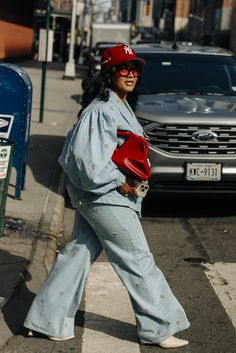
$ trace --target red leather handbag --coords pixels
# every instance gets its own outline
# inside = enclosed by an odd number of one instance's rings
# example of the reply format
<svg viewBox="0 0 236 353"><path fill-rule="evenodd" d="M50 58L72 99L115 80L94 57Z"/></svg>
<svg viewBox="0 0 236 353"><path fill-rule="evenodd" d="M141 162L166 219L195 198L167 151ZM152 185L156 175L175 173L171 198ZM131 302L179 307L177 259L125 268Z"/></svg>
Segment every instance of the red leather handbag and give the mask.
<svg viewBox="0 0 236 353"><path fill-rule="evenodd" d="M149 145L145 138L141 136L135 134L131 132L123 131L118 131L116 135L121 136L127 138L121 146L117 147L112 156L112 160L120 169L126 173L136 177L138 180L147 181L150 176L150 166L148 162Z"/></svg>

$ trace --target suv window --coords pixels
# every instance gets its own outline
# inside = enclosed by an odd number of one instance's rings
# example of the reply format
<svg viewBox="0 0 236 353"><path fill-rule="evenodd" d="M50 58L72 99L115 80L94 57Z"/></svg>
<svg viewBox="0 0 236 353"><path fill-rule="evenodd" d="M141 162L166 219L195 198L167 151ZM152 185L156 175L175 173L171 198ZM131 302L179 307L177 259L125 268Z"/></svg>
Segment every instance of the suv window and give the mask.
<svg viewBox="0 0 236 353"><path fill-rule="evenodd" d="M144 94L154 94L170 92L177 93L195 93L210 94L215 93L217 94L236 95L236 61L235 57L228 56L192 54L174 54L140 53L140 55L146 62L141 80L141 92Z"/></svg>

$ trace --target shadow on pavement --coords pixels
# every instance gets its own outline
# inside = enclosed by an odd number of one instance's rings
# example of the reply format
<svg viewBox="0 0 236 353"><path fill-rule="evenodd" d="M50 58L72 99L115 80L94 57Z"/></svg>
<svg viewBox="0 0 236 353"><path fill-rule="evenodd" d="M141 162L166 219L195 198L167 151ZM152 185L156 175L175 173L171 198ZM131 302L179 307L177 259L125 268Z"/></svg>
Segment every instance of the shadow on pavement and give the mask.
<svg viewBox="0 0 236 353"><path fill-rule="evenodd" d="M81 100L81 97L83 97L79 94L75 95L72 95L71 97L76 103L80 104Z"/></svg>
<svg viewBox="0 0 236 353"><path fill-rule="evenodd" d="M64 142L65 137L61 136L43 135L31 135L30 140L29 148L29 152L28 167L30 168L35 179L38 183L48 188L51 186L55 187L55 179L58 175L61 170L60 166L57 160L61 153ZM27 173L26 175L26 188L27 186Z"/></svg>
<svg viewBox="0 0 236 353"><path fill-rule="evenodd" d="M30 177L32 180L31 172L36 182L51 190L56 193L57 193L58 184L61 172L61 168L58 162L58 159L62 151L63 146L65 138L64 136L42 135L31 135L29 145L29 154L28 156L27 167L32 171L26 170L25 188L32 187L32 182L30 181ZM8 184L12 187L8 191L8 197L13 198L15 194L16 180L16 171L14 167L12 171L11 182Z"/></svg>
<svg viewBox="0 0 236 353"><path fill-rule="evenodd" d="M6 324L12 333L15 334L19 329L21 327L24 320L35 295L34 293L30 292L26 285L26 282L31 280L31 276L26 268L23 271L18 273L18 276L22 278L17 280L17 284L7 303L1 307L2 316ZM29 261L23 257L14 255L6 251L0 250L0 266L1 270L0 275L0 280L1 284L0 291L0 296L3 297L8 293L10 283L8 283L8 277L11 273L15 272L15 267L19 268L19 262L25 263Z"/></svg>
<svg viewBox="0 0 236 353"><path fill-rule="evenodd" d="M163 197L157 196L149 195L143 200L142 213L143 217L187 217L197 218L202 217L228 217L236 215L236 211L235 202L233 197L224 198L220 197L208 198L207 196L199 198L194 197L194 198L178 196L174 197Z"/></svg>
<svg viewBox="0 0 236 353"><path fill-rule="evenodd" d="M84 312L80 310L77 313L75 323L78 327L79 326L83 327L84 324L81 319L86 315L86 321L85 328L92 330L101 332L110 336L112 336L125 341L133 342L137 343L138 339L137 334L136 325L132 324L112 318L90 312Z"/></svg>

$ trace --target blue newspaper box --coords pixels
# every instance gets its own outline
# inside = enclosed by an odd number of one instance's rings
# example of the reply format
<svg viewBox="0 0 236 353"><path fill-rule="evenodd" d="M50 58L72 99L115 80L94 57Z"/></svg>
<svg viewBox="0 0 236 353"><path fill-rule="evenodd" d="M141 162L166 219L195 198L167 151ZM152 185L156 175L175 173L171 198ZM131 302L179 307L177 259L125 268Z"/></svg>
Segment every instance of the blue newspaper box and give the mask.
<svg viewBox="0 0 236 353"><path fill-rule="evenodd" d="M25 183L26 165L28 157L28 151L30 127L32 103L32 84L30 79L26 72L16 65L5 63L1 63L0 66L0 137L8 138L16 142L15 153L14 152L13 166L16 170L15 199L21 199L21 192L24 188Z"/></svg>

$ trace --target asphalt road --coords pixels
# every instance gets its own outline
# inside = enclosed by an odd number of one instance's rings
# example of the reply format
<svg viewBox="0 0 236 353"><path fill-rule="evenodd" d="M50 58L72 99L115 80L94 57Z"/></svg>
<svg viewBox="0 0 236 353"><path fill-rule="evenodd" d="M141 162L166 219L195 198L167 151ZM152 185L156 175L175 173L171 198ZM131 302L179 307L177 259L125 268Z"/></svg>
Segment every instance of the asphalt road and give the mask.
<svg viewBox="0 0 236 353"><path fill-rule="evenodd" d="M235 329L221 302L206 276L205 266L208 262L214 264L219 262L230 263L236 263L236 244L235 231L236 226L235 207L232 200L182 199L168 199L164 200L151 200L145 202L143 214L147 216L157 216L153 218L145 218L143 224L147 238L158 265L164 272L174 292L185 308L191 324L191 328L179 336L187 337L192 344L182 349L181 352L202 353L211 353L236 352L236 334ZM141 347L140 352L159 352L154 348Z"/></svg>
<svg viewBox="0 0 236 353"><path fill-rule="evenodd" d="M191 324L189 329L177 336L186 338L190 341L190 345L180 349L172 349L171 352L194 353L236 353L236 332L230 316L234 312L227 313L221 298L217 295L206 274L208 264L213 265L223 262L230 266L236 263L236 206L233 200L215 199L211 200L203 199L147 199L144 203L142 221L146 236L157 265L164 273L173 291L185 309ZM86 304L86 294L77 316L76 327L76 339L58 343L52 342L39 335L34 338L24 338L26 332L22 329L9 343L6 347L2 349L1 353L41 353L45 352L56 353L69 353L74 352L81 353L126 353L126 342L132 343L129 353L156 353L164 350L155 346L140 346L135 335L135 324L128 320L125 324L119 317L119 312L117 319L112 318L112 310L119 307L119 311L126 310L116 297L110 297L111 317L109 322L109 310L103 306L104 294L100 299L98 290L96 300L101 306L100 316L92 316L97 325L86 324L86 315L84 315L84 304L88 305L89 298ZM65 217L65 240L69 239L73 217L73 210L67 207ZM86 341L88 331L95 340L95 345L90 341ZM106 266L106 259L104 255L99 258L100 264ZM104 276L104 291L106 292L108 282ZM118 348L114 348L117 339L119 343ZM227 281L221 285L227 286ZM84 329L84 319L86 328Z"/></svg>

